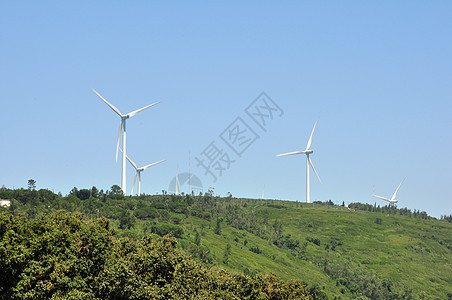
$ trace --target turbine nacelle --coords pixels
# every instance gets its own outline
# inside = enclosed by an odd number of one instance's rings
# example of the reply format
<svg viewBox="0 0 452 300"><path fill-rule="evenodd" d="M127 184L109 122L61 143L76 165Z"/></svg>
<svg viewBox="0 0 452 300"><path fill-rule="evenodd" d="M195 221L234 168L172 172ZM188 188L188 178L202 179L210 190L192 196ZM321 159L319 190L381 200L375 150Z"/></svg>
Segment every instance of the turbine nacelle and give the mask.
<svg viewBox="0 0 452 300"><path fill-rule="evenodd" d="M392 204L394 204L398 202L397 198L396 200L397 193L400 187L404 181L406 179L403 179L401 183L399 185L391 198L391 199L384 197L373 194L372 196L373 196L380 199L388 202Z"/></svg>
<svg viewBox="0 0 452 300"><path fill-rule="evenodd" d="M383 197L373 194L372 196L388 202L392 204L396 203L399 201L396 199L389 199L385 197Z"/></svg>

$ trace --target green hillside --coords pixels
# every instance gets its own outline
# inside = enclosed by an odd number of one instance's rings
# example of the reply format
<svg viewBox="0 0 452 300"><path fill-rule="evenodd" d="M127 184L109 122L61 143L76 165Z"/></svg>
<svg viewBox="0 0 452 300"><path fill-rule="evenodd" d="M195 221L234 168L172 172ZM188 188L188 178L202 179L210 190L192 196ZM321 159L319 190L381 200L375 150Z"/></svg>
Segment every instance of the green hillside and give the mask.
<svg viewBox="0 0 452 300"><path fill-rule="evenodd" d="M231 249L226 267L247 272L273 272L285 279L297 278L306 281L310 287L316 286L332 299L341 296L348 298L363 296L373 299L387 299L390 295L394 297L429 299L433 298L444 299L452 293L452 224L434 219L423 219L397 214L351 210L336 206L275 201L237 200L228 201L224 199L221 204L226 206L220 235L213 232L217 220L206 221L195 217L186 218L183 225L188 240L194 241L195 230L199 232L204 228L201 243L211 251L215 264L225 265L223 261L224 253L228 243ZM239 225L242 218L250 221L249 227ZM239 213L233 214L228 207L238 208Z"/></svg>
<svg viewBox="0 0 452 300"><path fill-rule="evenodd" d="M95 188L78 190L74 188L68 196L56 195L47 190L11 190L4 188L0 190L0 199L13 199L11 207L1 209L17 215L23 213L32 219L59 209L82 212L93 219L104 217L109 218L118 235L138 239L149 234L164 235L169 233L177 238L179 247L207 267L220 266L231 271L239 271L249 275L273 273L282 279L297 279L306 283L315 299L452 299L452 225L450 216L439 220L430 217L424 212L388 207L379 207L358 203L350 205L350 209L328 203L303 204L289 201L239 199L231 197L222 198L213 196L213 190L201 196L185 195L181 196L167 195L132 197L123 197L117 187L113 186L111 191L99 191Z"/></svg>

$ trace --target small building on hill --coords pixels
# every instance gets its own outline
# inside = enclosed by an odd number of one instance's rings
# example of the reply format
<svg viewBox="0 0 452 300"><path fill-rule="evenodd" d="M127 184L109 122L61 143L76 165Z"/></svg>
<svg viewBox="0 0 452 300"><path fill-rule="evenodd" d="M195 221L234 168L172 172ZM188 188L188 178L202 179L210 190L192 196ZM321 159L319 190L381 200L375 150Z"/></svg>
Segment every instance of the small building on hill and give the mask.
<svg viewBox="0 0 452 300"><path fill-rule="evenodd" d="M0 199L0 206L9 207L11 203L11 202L10 200L6 200Z"/></svg>

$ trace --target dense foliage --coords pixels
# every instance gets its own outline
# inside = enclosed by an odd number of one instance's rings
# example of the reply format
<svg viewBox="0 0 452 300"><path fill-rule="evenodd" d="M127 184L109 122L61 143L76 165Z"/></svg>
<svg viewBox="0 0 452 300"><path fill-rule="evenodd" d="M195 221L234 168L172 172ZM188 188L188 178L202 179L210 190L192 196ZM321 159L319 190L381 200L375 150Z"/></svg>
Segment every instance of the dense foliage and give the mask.
<svg viewBox="0 0 452 300"><path fill-rule="evenodd" d="M128 238L117 238L111 228L108 220L104 218L89 220L83 214L60 211L29 222L22 216L16 216L6 213L0 214L0 292L1 299L194 299L312 299L301 282L295 280L283 281L271 274L265 275L248 276L242 273L230 272L220 268L207 268L194 261L176 246L177 242L173 237L156 238L148 235L138 240L132 240Z"/></svg>

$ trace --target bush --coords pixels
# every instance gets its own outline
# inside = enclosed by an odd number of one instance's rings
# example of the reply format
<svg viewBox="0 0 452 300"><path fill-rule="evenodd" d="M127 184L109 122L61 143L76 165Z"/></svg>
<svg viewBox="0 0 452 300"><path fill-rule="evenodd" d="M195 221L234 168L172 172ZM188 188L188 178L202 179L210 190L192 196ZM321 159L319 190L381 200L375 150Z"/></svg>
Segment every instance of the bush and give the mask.
<svg viewBox="0 0 452 300"><path fill-rule="evenodd" d="M167 205L164 203L158 202L154 202L150 204L150 206L155 208L158 209L167 209Z"/></svg>
<svg viewBox="0 0 452 300"><path fill-rule="evenodd" d="M196 209L192 209L190 212L191 215L194 216L201 218L205 220L209 220L213 217L212 216L210 212L206 212Z"/></svg>
<svg viewBox="0 0 452 300"><path fill-rule="evenodd" d="M151 228L151 232L157 234L161 236L164 236L170 234L177 238L181 237L183 233L183 228L177 225L167 224L162 224L158 225L153 225Z"/></svg>
<svg viewBox="0 0 452 300"><path fill-rule="evenodd" d="M154 219L158 217L159 215L158 210L153 207L147 207L143 208L140 208L134 211L134 215L139 219L145 219L150 218Z"/></svg>
<svg viewBox="0 0 452 300"><path fill-rule="evenodd" d="M320 246L321 242L318 238L306 237L306 240L309 242L313 243L318 246Z"/></svg>
<svg viewBox="0 0 452 300"><path fill-rule="evenodd" d="M249 250L257 254L261 254L262 252L262 250L256 245L257 246L253 246L249 248Z"/></svg>
<svg viewBox="0 0 452 300"><path fill-rule="evenodd" d="M188 210L187 205L183 203L177 202L170 202L168 205L169 212L170 211L176 213L185 214Z"/></svg>

